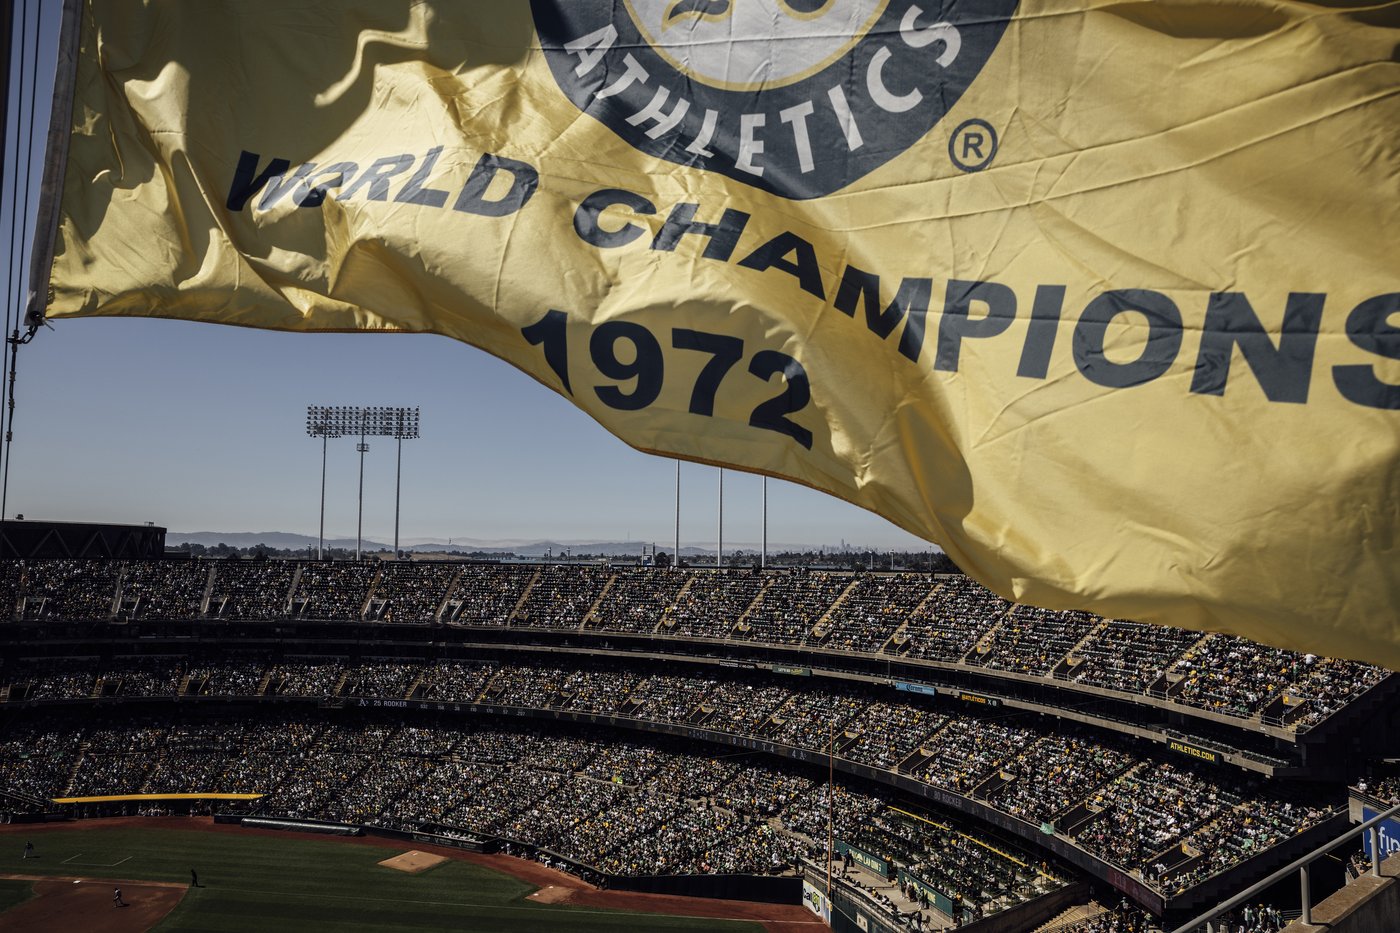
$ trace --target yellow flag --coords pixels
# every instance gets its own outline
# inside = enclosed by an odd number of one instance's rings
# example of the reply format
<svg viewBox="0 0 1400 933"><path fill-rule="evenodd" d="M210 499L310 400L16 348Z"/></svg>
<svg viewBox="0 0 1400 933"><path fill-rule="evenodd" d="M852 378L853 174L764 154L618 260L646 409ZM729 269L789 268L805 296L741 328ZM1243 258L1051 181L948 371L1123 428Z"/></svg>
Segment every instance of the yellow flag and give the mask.
<svg viewBox="0 0 1400 933"><path fill-rule="evenodd" d="M942 546L970 575L1015 600L1181 626L1230 631L1276 645L1400 666L1400 63L1400 4L1271 0L1042 0L534 0L530 4L274 0L187 4L94 0L71 11L72 96L62 93L45 231L54 231L49 290L33 311L51 317L143 314L301 331L372 330L444 333L496 354L557 390L622 439L644 450L783 476L853 501Z"/></svg>

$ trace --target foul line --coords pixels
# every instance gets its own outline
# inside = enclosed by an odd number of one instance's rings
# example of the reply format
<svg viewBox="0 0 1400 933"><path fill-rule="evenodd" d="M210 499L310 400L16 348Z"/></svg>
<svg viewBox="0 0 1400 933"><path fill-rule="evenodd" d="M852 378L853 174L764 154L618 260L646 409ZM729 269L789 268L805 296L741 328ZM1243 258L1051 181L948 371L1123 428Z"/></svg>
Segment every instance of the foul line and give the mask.
<svg viewBox="0 0 1400 933"><path fill-rule="evenodd" d="M612 909L508 905L468 902L454 902L366 896L319 894L308 892L280 892L275 895L279 898L311 898L343 901L350 900L421 905L518 911L566 913L570 915L636 913L639 909L635 907ZM657 911L641 911L656 916L675 917L681 919L714 920L733 923L768 923L779 922L797 924L821 923L821 920L779 921L756 918L740 918L661 913ZM208 888L212 891L265 896L270 893L264 889L243 889L218 886Z"/></svg>
<svg viewBox="0 0 1400 933"><path fill-rule="evenodd" d="M104 885L109 883L122 884L134 887L153 887L187 889L190 885L182 883L127 879L76 878L71 876L49 875L37 875L6 873L0 873L0 880L12 880L40 882L45 881L68 881L74 883L91 883Z"/></svg>
<svg viewBox="0 0 1400 933"><path fill-rule="evenodd" d="M67 864L91 867L116 867L131 859L131 855L116 862L111 863L91 862L81 862L77 861L84 853L80 852L63 860L61 864Z"/></svg>
<svg viewBox="0 0 1400 933"><path fill-rule="evenodd" d="M826 926L823 922L815 917L809 920L785 920L777 919L721 917L663 913L655 911L639 911L636 907L611 909L575 907L550 907L449 902L381 897L329 895L304 892L288 892L277 897L368 901L411 904L427 906L441 906L519 911L566 913L573 915L584 914L612 914L645 913L655 916L674 917L680 919L710 920L733 923L807 925ZM0 873L0 878L5 880L95 882L103 884L112 883L112 879L79 879L68 876L10 874ZM185 889L189 886L182 883L127 880L115 882L132 886L162 887ZM266 895L265 889L244 889L216 886L211 889L216 892L228 891L232 893Z"/></svg>

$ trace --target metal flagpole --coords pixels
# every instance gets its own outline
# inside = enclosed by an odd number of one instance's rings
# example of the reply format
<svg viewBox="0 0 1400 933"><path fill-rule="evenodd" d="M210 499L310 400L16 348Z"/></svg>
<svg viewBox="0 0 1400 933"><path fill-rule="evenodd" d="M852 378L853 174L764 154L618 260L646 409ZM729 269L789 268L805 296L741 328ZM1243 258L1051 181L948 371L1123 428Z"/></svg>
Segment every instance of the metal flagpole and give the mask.
<svg viewBox="0 0 1400 933"><path fill-rule="evenodd" d="M9 359L7 396L5 406L8 418L3 437L4 441L3 460L3 476L0 480L0 518L4 515L7 508L8 482L13 440L13 423L15 416L15 396L17 357L18 348L34 335L31 330L28 338L21 338L17 327L7 341L10 350Z"/></svg>
<svg viewBox="0 0 1400 933"><path fill-rule="evenodd" d="M0 192L0 201L8 205L11 215L10 233L6 263L5 291L0 300L5 306L5 319L0 331L1 340L9 330L12 304L17 310L19 283L13 280L23 260L20 239L19 181L23 156L22 107L27 72L24 66L24 52L30 43L24 41L20 46L20 63L18 71L18 91L16 97L16 131L13 139L15 156L14 169L10 181L11 195L6 200ZM13 6L12 0L0 0L0 72L8 79L11 69ZM0 98L0 137L8 126L8 104L10 95L7 88ZM9 359L0 345L0 394L10 377ZM0 521L7 515L7 476L0 488ZM0 437L12 438L12 423L9 432L5 432L6 410L0 405ZM27 3L21 0L20 34L23 40L27 19ZM10 150L11 139L6 137L0 152L0 158ZM7 439L0 453L0 460L4 459L10 443ZM17 326L13 338L18 338Z"/></svg>
<svg viewBox="0 0 1400 933"><path fill-rule="evenodd" d="M27 226L16 234L21 216L27 219L33 160L26 152L33 132L38 72L37 39L42 33L44 4L38 4L36 11L34 53L27 68L24 50L32 44L27 41L28 3L21 0L18 33L21 42L18 69L19 80L16 96L13 175L9 203L11 226L5 296L5 329L11 329L11 308L13 308L13 329L6 341L10 350L7 368L0 364L0 372L4 373L4 390L8 392L4 408L0 413L0 425L3 429L3 475L0 479L0 520L8 509L8 480L12 454L17 358L18 347L31 341L39 325L30 322L26 336L20 337L19 326L23 312L21 302L24 279L20 269L24 260L25 245L29 240ZM6 2L2 11L5 19L4 75L8 77L11 63L13 4ZM24 112L26 82L29 88L28 111ZM21 173L23 177L23 196L21 209L19 193ZM0 136L8 125L0 120ZM4 107L8 111L8 88Z"/></svg>
<svg viewBox="0 0 1400 933"><path fill-rule="evenodd" d="M676 466L675 524L675 541L672 565L673 569L678 567L679 563L680 541L680 504L681 482L681 461L677 458Z"/></svg>
<svg viewBox="0 0 1400 933"><path fill-rule="evenodd" d="M723 484L724 470L720 467L718 479L718 507L717 514L718 518L717 535L717 570L723 567Z"/></svg>

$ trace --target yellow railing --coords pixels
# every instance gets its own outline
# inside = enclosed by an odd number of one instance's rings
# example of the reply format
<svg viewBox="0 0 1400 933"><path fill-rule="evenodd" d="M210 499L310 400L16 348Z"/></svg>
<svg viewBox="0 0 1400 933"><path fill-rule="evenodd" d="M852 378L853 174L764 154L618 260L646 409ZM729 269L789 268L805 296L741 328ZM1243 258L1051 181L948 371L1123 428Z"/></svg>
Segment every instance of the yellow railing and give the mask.
<svg viewBox="0 0 1400 933"><path fill-rule="evenodd" d="M133 801L188 800L256 800L265 795L258 793L153 793L151 794L129 794L52 798L51 802L57 804L72 804Z"/></svg>

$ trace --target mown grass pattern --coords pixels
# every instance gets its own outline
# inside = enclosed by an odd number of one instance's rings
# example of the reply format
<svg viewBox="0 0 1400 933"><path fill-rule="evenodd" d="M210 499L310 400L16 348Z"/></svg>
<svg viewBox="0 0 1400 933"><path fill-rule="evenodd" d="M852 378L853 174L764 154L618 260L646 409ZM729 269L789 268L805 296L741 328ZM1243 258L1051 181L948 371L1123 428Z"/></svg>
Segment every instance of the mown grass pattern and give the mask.
<svg viewBox="0 0 1400 933"><path fill-rule="evenodd" d="M162 933L241 933L248 930L291 933L468 929L476 933L573 933L609 933L623 929L690 933L761 933L758 923L679 917L539 904L524 899L535 887L502 873L465 862L451 861L418 875L410 875L377 865L396 850L315 840L140 827L119 827L99 830L36 828L31 837L41 858L14 862L13 873L189 883L191 868L198 872L201 887L189 890L180 904L156 929ZM24 898L0 900L6 910ZM0 888L0 898L12 898L10 887ZM22 887L27 898L28 882L7 882Z"/></svg>

